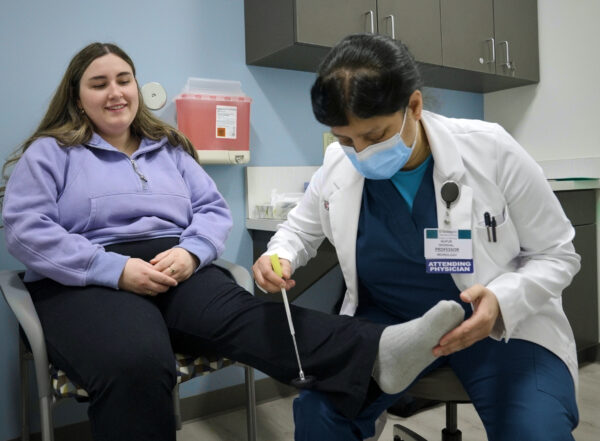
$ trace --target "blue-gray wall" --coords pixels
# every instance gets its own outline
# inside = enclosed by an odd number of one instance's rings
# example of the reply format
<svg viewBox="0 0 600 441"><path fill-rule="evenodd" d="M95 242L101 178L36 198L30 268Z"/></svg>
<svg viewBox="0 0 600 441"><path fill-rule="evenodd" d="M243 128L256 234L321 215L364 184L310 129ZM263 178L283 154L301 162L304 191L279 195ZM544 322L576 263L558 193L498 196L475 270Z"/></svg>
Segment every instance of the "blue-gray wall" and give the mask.
<svg viewBox="0 0 600 441"><path fill-rule="evenodd" d="M0 2L0 95L3 108L0 120L0 157L2 161L35 129L72 55L90 41L117 42L136 62L139 84L154 81L162 82L170 99L179 93L189 76L242 81L243 91L253 99L251 111L251 165L318 165L322 158L322 132L326 129L315 121L311 113L308 92L315 74L294 71L245 66L243 0L173 0L169 2L148 0L105 0L99 3L76 0L24 0ZM17 344L16 322L4 302L0 302L0 441L18 437ZM250 268L252 262L251 239L244 226L245 212L243 166L209 166L208 170L232 208L235 223L224 257ZM429 109L451 116L483 118L482 95L430 89L425 92L430 99ZM184 396L243 382L239 369L231 368L186 384L181 390ZM85 406L69 403L57 408L57 425L79 421L85 418ZM22 268L5 250L4 236L0 234L0 269ZM174 122L174 105L170 103L157 114L168 122Z"/></svg>

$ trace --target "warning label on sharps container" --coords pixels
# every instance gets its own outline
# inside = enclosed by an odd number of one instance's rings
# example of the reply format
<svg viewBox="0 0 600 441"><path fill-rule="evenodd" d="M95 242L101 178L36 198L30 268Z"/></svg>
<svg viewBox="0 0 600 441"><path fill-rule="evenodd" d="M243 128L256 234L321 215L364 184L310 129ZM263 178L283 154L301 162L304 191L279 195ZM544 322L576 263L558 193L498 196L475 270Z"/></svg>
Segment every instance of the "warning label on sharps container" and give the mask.
<svg viewBox="0 0 600 441"><path fill-rule="evenodd" d="M233 106L228 106L216 105L216 138L236 139L237 135L237 107Z"/></svg>

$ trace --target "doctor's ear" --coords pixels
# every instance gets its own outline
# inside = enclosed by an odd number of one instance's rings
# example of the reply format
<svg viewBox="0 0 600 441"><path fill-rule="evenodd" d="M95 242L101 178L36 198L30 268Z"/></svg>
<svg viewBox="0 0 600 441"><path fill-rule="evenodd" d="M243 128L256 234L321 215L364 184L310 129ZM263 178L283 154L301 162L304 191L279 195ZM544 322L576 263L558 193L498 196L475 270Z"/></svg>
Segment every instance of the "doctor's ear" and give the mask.
<svg viewBox="0 0 600 441"><path fill-rule="evenodd" d="M415 90L409 98L408 107L411 111L412 115L416 120L420 120L422 116L423 104L423 98L422 94L420 90Z"/></svg>

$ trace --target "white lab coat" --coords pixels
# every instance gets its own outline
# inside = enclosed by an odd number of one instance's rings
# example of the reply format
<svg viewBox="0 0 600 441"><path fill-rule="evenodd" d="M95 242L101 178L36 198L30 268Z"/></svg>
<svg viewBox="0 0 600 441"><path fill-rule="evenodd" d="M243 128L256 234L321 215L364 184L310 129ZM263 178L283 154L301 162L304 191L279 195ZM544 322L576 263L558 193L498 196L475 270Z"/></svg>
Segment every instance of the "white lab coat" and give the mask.
<svg viewBox="0 0 600 441"><path fill-rule="evenodd" d="M561 294L580 268L580 259L572 244L574 231L538 165L510 135L498 125L476 120L450 119L424 110L422 120L434 159L433 175L437 205L438 226L445 228L446 206L440 195L440 188L447 179L459 183L460 195L449 211L450 229L472 229L474 274L452 274L455 284L461 291L477 283L484 285L497 295L502 314L492 332L492 338L499 339L517 338L534 342L552 351L566 363L577 386L577 362L574 336L561 306ZM335 247L347 288L340 314L354 315L358 304L358 290L356 264L356 238L364 179L346 157L338 143L328 146L323 164L315 174L300 204L289 213L287 221L281 224L268 245L268 254L276 253L282 258L290 260L293 269L306 264L314 255L325 236ZM483 220L487 210L497 221L497 243L489 242Z"/></svg>

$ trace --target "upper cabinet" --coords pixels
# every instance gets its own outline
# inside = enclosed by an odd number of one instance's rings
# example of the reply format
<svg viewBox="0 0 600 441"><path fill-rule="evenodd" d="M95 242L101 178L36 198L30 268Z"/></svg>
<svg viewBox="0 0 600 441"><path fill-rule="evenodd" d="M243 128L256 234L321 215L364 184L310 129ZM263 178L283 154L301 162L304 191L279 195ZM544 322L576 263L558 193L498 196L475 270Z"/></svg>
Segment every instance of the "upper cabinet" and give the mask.
<svg viewBox="0 0 600 441"><path fill-rule="evenodd" d="M411 53L420 61L441 64L442 58L440 20L440 0L406 0L402 1L392 0L295 0L295 24L297 44L307 44L331 48L345 36L354 33L381 33L403 41L410 46ZM424 34L423 28L430 30Z"/></svg>
<svg viewBox="0 0 600 441"><path fill-rule="evenodd" d="M441 22L443 66L488 73L495 73L494 51L495 49L494 36L493 0L441 0Z"/></svg>
<svg viewBox="0 0 600 441"><path fill-rule="evenodd" d="M487 92L539 82L537 15L537 0L245 0L246 64L311 71L315 71L320 61L339 40L349 34L363 32L381 33L403 41L418 61L426 86L478 92Z"/></svg>
<svg viewBox="0 0 600 441"><path fill-rule="evenodd" d="M440 0L378 0L377 4L378 16L378 25L377 30L380 34L384 34L404 42L416 59L422 62L434 64L442 64L442 39L440 25Z"/></svg>
<svg viewBox="0 0 600 441"><path fill-rule="evenodd" d="M295 18L294 23L296 31L296 41L300 44L306 44L331 47L348 34L364 32L375 32L377 24L375 15L377 7L377 0L300 0L295 2Z"/></svg>
<svg viewBox="0 0 600 441"><path fill-rule="evenodd" d="M441 0L441 22L443 65L449 67L494 74L534 82L539 81L538 38L537 23L537 0Z"/></svg>
<svg viewBox="0 0 600 441"><path fill-rule="evenodd" d="M494 0L494 9L495 38L496 48L496 74L539 82L539 64L537 6L536 0Z"/></svg>

